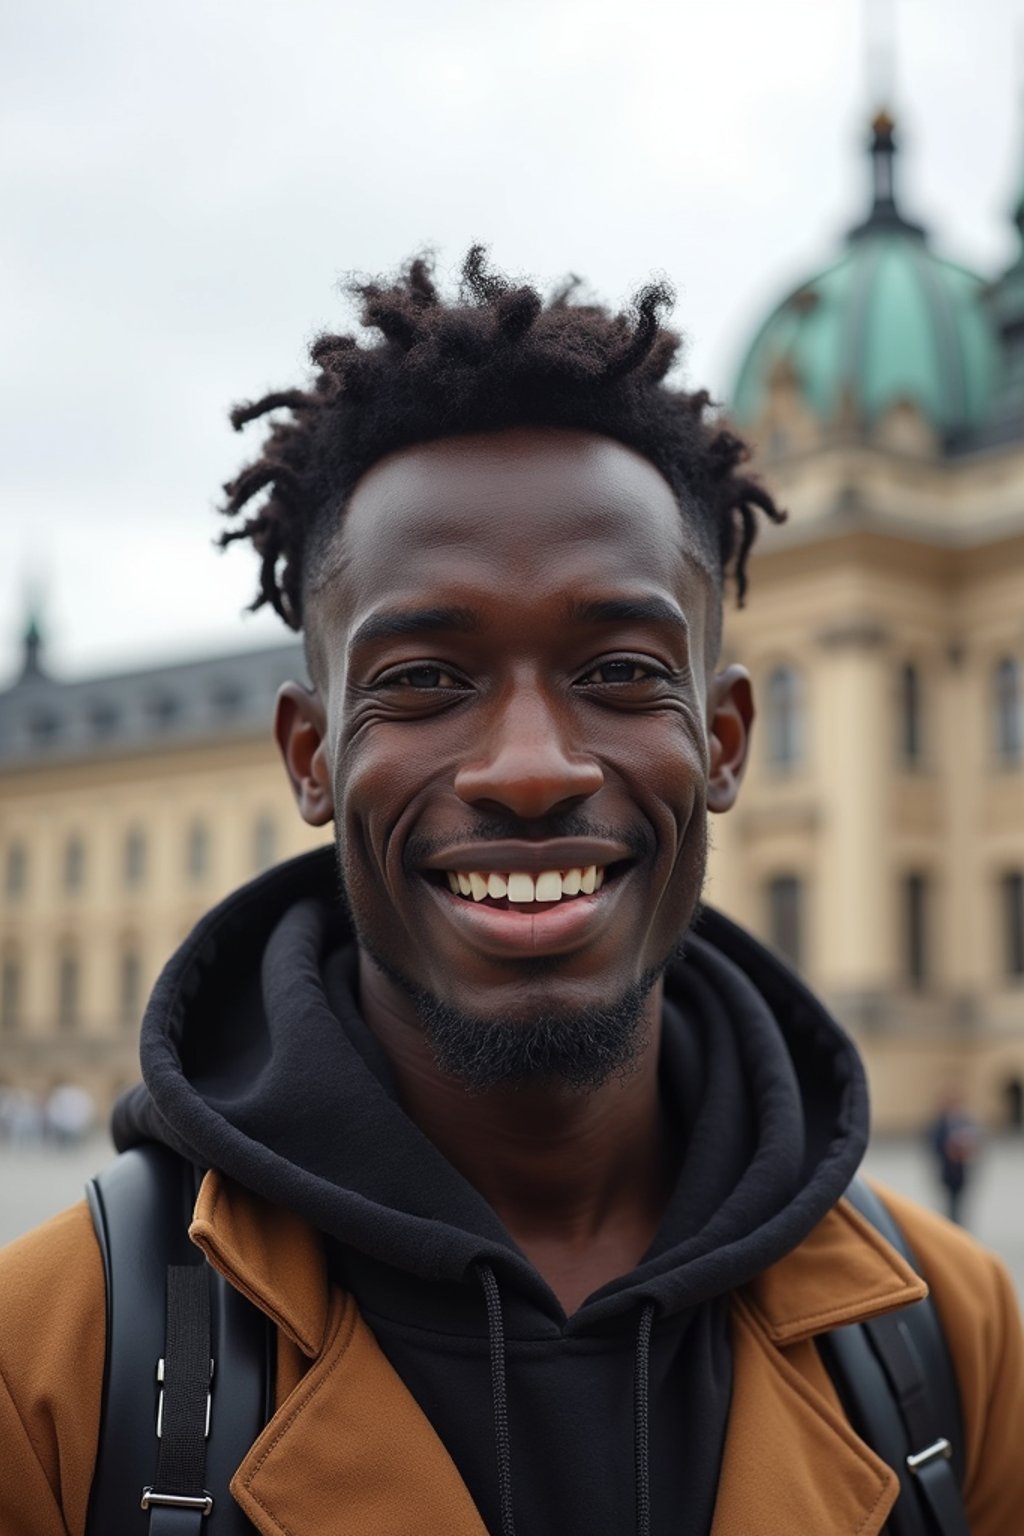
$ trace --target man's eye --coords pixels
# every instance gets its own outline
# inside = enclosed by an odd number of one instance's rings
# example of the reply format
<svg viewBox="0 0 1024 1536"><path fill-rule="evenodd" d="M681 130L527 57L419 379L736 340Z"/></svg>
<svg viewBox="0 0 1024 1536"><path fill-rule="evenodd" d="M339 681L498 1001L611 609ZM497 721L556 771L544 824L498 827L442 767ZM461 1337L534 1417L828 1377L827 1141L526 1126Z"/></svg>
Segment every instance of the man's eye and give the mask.
<svg viewBox="0 0 1024 1536"><path fill-rule="evenodd" d="M629 658L621 658L599 663L580 680L585 683L626 684L651 680L659 675L657 668Z"/></svg>
<svg viewBox="0 0 1024 1536"><path fill-rule="evenodd" d="M450 672L435 664L424 663L407 667L390 673L381 679L378 686L431 690L461 688L466 686Z"/></svg>

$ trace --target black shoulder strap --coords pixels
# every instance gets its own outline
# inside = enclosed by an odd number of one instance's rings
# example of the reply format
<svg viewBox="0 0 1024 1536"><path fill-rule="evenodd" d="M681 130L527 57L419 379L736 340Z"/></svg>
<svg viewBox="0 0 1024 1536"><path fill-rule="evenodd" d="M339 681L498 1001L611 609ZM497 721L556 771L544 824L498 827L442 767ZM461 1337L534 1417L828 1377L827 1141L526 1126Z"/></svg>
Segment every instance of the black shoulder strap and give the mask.
<svg viewBox="0 0 1024 1536"><path fill-rule="evenodd" d="M273 1329L268 1320L205 1262L187 1235L197 1185L197 1170L166 1148L146 1144L123 1154L87 1185L87 1196L103 1259L106 1285L106 1355L100 1436L86 1528L93 1536L252 1536L253 1528L227 1491L230 1478L267 1420L271 1409Z"/></svg>
<svg viewBox="0 0 1024 1536"><path fill-rule="evenodd" d="M970 1536L961 1494L963 1475L963 1439L960 1405L955 1376L937 1314L929 1298L891 1314L859 1324L835 1329L818 1340L821 1353L854 1428L900 1476L900 1493L888 1523L893 1536ZM920 1268L892 1214L862 1180L856 1178L846 1193L851 1203L920 1274Z"/></svg>

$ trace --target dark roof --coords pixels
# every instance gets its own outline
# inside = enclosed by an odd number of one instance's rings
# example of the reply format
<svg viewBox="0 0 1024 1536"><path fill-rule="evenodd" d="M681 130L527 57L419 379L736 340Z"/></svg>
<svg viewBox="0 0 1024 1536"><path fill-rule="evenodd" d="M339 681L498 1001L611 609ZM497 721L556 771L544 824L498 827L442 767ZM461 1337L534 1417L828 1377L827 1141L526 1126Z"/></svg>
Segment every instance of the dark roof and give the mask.
<svg viewBox="0 0 1024 1536"><path fill-rule="evenodd" d="M276 691L284 680L308 676L300 642L64 682L42 671L26 672L0 696L0 770L18 768L31 762L111 757L131 752L155 752L208 740L269 735Z"/></svg>

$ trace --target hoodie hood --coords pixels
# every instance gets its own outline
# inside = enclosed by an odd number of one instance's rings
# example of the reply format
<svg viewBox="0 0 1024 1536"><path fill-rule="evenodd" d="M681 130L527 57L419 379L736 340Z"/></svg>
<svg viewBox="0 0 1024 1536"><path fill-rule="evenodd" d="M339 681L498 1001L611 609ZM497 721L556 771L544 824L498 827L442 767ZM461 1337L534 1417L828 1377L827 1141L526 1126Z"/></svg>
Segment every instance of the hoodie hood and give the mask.
<svg viewBox="0 0 1024 1536"><path fill-rule="evenodd" d="M384 1053L359 1016L355 991L356 952L339 897L333 848L326 848L276 867L230 896L203 919L164 969L147 1008L141 1032L142 1083L120 1099L114 1113L114 1138L119 1150L145 1139L163 1142L203 1167L214 1166L261 1196L300 1214L336 1244L419 1281L464 1282L489 1266L502 1285L570 1330L590 1331L647 1305L661 1318L741 1286L797 1245L841 1196L861 1160L867 1137L867 1095L862 1067L850 1041L788 967L728 920L706 907L666 977L663 1086L685 1137L682 1168L657 1239L636 1269L596 1292L566 1321L553 1294L484 1200L407 1117L398 1102Z"/></svg>

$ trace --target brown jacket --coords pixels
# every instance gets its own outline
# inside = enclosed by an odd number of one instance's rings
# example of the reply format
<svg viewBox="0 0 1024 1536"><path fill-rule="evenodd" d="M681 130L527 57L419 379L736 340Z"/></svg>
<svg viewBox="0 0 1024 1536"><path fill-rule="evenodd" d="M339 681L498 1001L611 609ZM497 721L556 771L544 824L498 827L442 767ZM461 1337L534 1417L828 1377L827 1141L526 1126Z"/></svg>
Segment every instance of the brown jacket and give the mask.
<svg viewBox="0 0 1024 1536"><path fill-rule="evenodd" d="M275 1536L487 1536L479 1515L441 1441L381 1352L352 1298L329 1282L319 1237L304 1222L211 1172L203 1181L190 1234L219 1271L271 1317L279 1330L276 1412L237 1470L231 1490L260 1533ZM924 1295L925 1287L890 1246L843 1201L798 1248L733 1299L734 1388L712 1536L879 1536L899 1487L895 1475L849 1428L819 1359L813 1337L824 1330L898 1308ZM10 1246L0 1257L0 1536L83 1536L98 1430L104 1347L103 1270L84 1203ZM963 1400L966 1442L966 1499L972 1536L1024 1536L1024 1342L1010 1282L999 1263L956 1229L912 1204L885 1194L929 1277L954 1358Z"/></svg>

